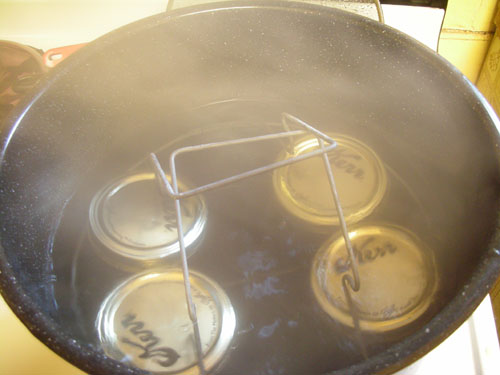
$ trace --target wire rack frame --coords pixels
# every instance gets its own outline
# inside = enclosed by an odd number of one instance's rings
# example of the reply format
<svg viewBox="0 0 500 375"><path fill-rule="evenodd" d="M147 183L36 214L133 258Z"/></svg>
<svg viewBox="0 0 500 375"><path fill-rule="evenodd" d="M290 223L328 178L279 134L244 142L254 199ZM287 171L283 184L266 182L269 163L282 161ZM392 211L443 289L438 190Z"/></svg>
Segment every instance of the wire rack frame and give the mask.
<svg viewBox="0 0 500 375"><path fill-rule="evenodd" d="M150 153L150 160L162 193L175 200L177 228L186 300L189 317L192 323L197 358L200 375L205 375L206 371L203 361L203 357L200 334L195 304L193 302L189 277L189 270L185 246L180 200L222 187L232 183L318 156L322 157L335 205L350 263L351 274L345 273L342 278L342 286L353 320L355 328L359 331L359 321L352 301L351 290L355 292L360 289L360 282L358 266L348 232L331 167L327 154L338 146L335 140L298 118L288 113L282 113L282 124L285 130L284 132L268 134L258 136L183 147L177 149L171 153L169 160L171 183L168 179L155 153ZM253 143L277 139L288 138L291 142L294 136L309 134L315 136L318 141L319 149L260 167L181 192L178 187L176 163L176 158L182 154L235 145ZM300 128L299 130L292 130L290 125Z"/></svg>

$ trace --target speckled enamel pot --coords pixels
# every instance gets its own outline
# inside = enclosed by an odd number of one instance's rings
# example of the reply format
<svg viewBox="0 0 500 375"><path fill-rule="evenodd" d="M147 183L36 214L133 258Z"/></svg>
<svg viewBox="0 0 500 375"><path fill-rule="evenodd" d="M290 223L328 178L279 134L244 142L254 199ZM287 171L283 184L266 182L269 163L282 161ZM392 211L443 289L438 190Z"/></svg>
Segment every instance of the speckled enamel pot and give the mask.
<svg viewBox="0 0 500 375"><path fill-rule="evenodd" d="M0 181L0 287L7 302L32 333L59 355L91 374L138 374L142 372L110 359L93 343L72 334L54 300L52 241L66 203L89 174L113 170L142 158L147 151L157 149L167 137L178 137L200 124L169 121L173 113L219 100L254 98L276 104L276 114L288 111L327 132L348 133L378 145L376 152L417 192L423 192L422 206L429 214L429 227L440 228L441 235L430 239L434 248L442 248L439 307L416 331L384 351L336 371L331 374L387 373L410 363L441 342L468 317L490 289L500 270L498 215L500 184L498 119L479 92L455 68L418 42L384 25L338 10L290 2L242 1L198 6L153 16L117 30L87 45L56 67L14 111L2 133Z"/></svg>

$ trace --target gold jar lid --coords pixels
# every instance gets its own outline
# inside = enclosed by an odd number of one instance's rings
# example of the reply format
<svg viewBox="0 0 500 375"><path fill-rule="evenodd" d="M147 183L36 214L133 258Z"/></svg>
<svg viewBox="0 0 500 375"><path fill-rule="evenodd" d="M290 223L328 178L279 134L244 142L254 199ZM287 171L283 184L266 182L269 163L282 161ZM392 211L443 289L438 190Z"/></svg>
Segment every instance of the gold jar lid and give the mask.
<svg viewBox="0 0 500 375"><path fill-rule="evenodd" d="M174 199L161 194L153 173L140 173L121 178L100 190L94 197L91 203L89 213L90 226L94 237L104 246L100 251L103 258L128 265L133 264L149 265L152 263L178 254L180 250L177 228L177 220ZM198 239L204 230L207 214L205 203L201 196L195 196L181 200L181 211L184 241L188 253L192 252L194 248L192 244ZM185 186L179 182L179 190L184 190Z"/></svg>
<svg viewBox="0 0 500 375"><path fill-rule="evenodd" d="M428 309L437 288L437 275L433 256L429 249L412 233L402 228L390 225L362 226L349 233L356 259L358 263L360 279L360 290L356 292L350 291L361 330L384 332L402 327L416 320ZM339 236L319 250L313 261L311 279L313 292L320 305L331 317L348 326L354 326L352 313L347 302L342 285L342 277L347 273L352 274L349 258L343 237Z"/></svg>
<svg viewBox="0 0 500 375"><path fill-rule="evenodd" d="M100 308L96 322L99 339L104 351L109 357L154 374L184 374L195 375L199 374L198 362L192 324L188 314L182 273L181 269L170 269L160 273L145 273L132 277L121 284L105 299ZM196 272L190 272L190 278L193 301L196 307L203 357L204 368L208 371L215 366L226 352L234 335L236 325L235 314L230 301L225 292L212 280Z"/></svg>
<svg viewBox="0 0 500 375"><path fill-rule="evenodd" d="M337 143L337 147L328 154L345 219L347 223L354 223L369 215L379 204L386 190L387 180L386 173L381 161L375 153L367 146L361 142L345 135L329 134ZM318 156L275 170L273 177L273 182L278 199L285 208L296 217L318 225L338 225L339 221L322 157ZM281 155L280 160L305 154L318 149L318 142L316 138L300 139L294 147L292 154Z"/></svg>

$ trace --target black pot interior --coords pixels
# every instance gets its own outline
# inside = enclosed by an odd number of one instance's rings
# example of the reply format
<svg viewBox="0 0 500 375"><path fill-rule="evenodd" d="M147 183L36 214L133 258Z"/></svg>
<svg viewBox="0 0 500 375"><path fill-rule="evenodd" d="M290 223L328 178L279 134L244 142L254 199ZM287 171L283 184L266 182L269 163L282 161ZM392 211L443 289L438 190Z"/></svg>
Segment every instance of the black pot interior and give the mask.
<svg viewBox="0 0 500 375"><path fill-rule="evenodd" d="M87 46L56 68L14 120L5 140L0 178L2 268L17 281L14 288L5 275L3 288L9 300L26 303L41 314L22 317L33 330L42 323L50 330L38 336L59 340L56 350L93 373L119 373L126 370L103 356L94 327L95 313L108 292L131 273L112 268L93 255L86 242L89 200L101 187L118 176L150 167L144 162L150 152L158 152L167 168L166 156L177 146L278 132L282 112L289 112L322 131L349 135L367 144L380 158L389 172L389 188L396 188L403 180L418 204L406 205L403 198L384 202L367 221L383 220L406 226L424 240L435 254L439 288L427 313L397 334L365 334L369 360L363 357L353 332L327 316L315 303L308 284L310 257L325 238L287 223L289 218L276 202L267 174L253 178L248 189L243 182L207 196L209 212L208 230L212 231L189 264L218 282L226 290L236 311L237 323L234 345L215 373L320 374L361 365L373 370L378 355L403 339L408 340L452 302L469 281L487 252L496 230L500 175L497 153L498 133L480 98L460 74L433 53L388 27L339 11L293 4L264 3L249 7L228 7L214 11L185 11L150 18L117 31ZM274 142L261 146L230 148L180 160L179 176L198 184L273 161L281 144ZM237 261L247 255L275 264L277 270L299 269L292 277L263 275L230 287L231 281L243 275ZM269 294L248 294L249 287L274 277ZM276 324L276 333L266 338L259 336L261 328ZM402 360L409 358L419 349L408 344ZM439 335L455 324L446 320ZM291 321L299 321L299 328L293 330ZM79 356L74 343L85 349ZM287 255L292 248L298 255Z"/></svg>

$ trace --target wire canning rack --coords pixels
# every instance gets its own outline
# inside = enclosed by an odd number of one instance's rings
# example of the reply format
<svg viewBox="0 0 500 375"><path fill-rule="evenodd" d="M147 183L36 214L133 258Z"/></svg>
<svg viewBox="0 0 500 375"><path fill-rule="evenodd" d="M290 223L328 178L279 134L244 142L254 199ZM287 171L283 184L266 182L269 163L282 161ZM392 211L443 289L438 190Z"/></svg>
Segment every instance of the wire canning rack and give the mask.
<svg viewBox="0 0 500 375"><path fill-rule="evenodd" d="M334 201L350 263L350 273L345 273L341 279L343 291L351 313L355 329L359 332L359 322L350 293L360 290L360 280L358 266L348 232L331 167L327 153L337 147L335 140L298 118L287 113L282 113L283 132L219 142L196 145L179 148L172 152L169 158L171 183L167 178L165 173L155 153L150 154L150 160L162 193L175 200L176 220L182 267L183 280L188 313L192 324L197 362L201 375L207 374L204 365L202 347L195 304L193 302L185 244L182 225L180 200L202 193L279 168L284 167L317 156L321 156L328 179L332 196ZM176 163L176 158L182 154L242 144L261 142L270 140L287 138L291 141L293 137L308 134L315 136L318 142L319 149L284 160L279 161L181 192L178 185ZM291 130L292 126L299 130ZM290 147L294 144L290 142ZM362 344L361 348L364 353Z"/></svg>

